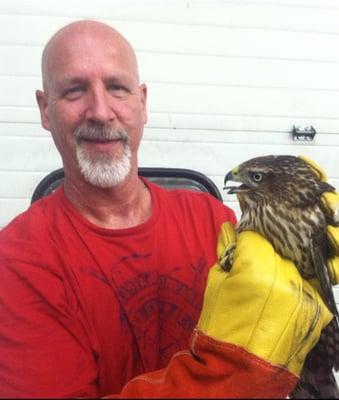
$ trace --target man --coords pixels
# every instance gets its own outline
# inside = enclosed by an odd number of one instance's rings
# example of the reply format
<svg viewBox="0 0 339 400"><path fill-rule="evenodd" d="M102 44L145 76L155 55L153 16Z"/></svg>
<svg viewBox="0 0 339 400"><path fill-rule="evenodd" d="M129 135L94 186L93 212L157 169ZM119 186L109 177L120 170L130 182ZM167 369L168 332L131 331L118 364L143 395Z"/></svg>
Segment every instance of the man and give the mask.
<svg viewBox="0 0 339 400"><path fill-rule="evenodd" d="M43 90L36 93L43 127L50 132L62 158L65 175L64 185L54 194L36 203L0 232L0 396L7 397L96 397L118 394L137 397L240 396L266 393L270 396L286 394L295 386L303 360L331 316L313 289L302 281L292 265L284 265L288 279L282 278L272 285L279 295L273 311L283 303L297 317L288 322L279 315L273 328L262 329L261 324L271 320L272 311L258 322L251 321L259 307L255 299L271 304L263 290L257 291L258 269L252 273L241 271L249 253L268 277L286 261L278 259L268 244L255 236L239 238L232 272L253 298L254 314L246 315L250 303L234 297L233 282L216 264L209 276L203 310L202 306L207 274L227 246L234 243L232 224L236 222L233 212L207 194L182 191L168 192L138 177L138 150L146 118L147 87L139 82L137 62L132 47L117 31L99 22L81 21L66 26L54 35L45 48L42 59ZM250 332L258 332L272 332L245 345L240 339ZM312 330L299 344L285 347L297 330L303 339L306 326ZM290 282L307 294L306 298L284 293ZM257 249L264 249L263 254L272 254L271 262L267 261ZM261 352L262 339L270 350L269 354ZM270 339L274 336L284 338L277 343ZM218 254L214 251L218 241Z"/></svg>

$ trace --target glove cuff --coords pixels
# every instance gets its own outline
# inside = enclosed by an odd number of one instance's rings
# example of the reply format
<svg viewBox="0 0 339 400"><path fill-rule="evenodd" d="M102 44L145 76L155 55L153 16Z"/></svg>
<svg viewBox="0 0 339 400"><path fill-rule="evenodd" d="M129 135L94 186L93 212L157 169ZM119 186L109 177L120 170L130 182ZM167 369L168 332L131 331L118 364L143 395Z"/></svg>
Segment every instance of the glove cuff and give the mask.
<svg viewBox="0 0 339 400"><path fill-rule="evenodd" d="M298 381L298 377L291 373L287 369L268 363L239 347L212 339L196 329L192 334L190 346L190 351L186 350L176 353L172 358L166 368L137 376L126 385L120 394L122 398L230 398L268 399L277 398L286 398L295 387Z"/></svg>
<svg viewBox="0 0 339 400"><path fill-rule="evenodd" d="M298 381L298 376L286 368L280 365L275 365L255 355L243 348L233 344L216 340L206 335L198 329L195 329L191 338L191 350L193 354L205 368L202 380L202 386L205 379L206 385L211 379L216 390L213 394L213 388L210 388L209 394L205 397L224 398L286 398L295 387Z"/></svg>

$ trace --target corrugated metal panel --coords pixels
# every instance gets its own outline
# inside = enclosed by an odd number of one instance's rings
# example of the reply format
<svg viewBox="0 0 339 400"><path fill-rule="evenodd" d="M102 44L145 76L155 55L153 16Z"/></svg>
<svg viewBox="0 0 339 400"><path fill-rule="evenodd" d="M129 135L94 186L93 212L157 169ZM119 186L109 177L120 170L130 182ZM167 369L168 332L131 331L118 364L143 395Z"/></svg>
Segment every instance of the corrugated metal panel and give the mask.
<svg viewBox="0 0 339 400"><path fill-rule="evenodd" d="M47 132L41 128L34 93L41 86L40 61L43 46L52 34L63 25L76 19L95 18L111 24L125 34L135 48L139 59L141 79L149 85L149 118L140 152L141 166L174 166L196 169L206 174L222 189L225 172L247 158L264 154L307 154L326 168L332 184L339 188L339 82L338 78L339 50L339 2L332 0L288 0L272 1L246 0L214 2L176 1L167 2L125 1L23 1L12 0L0 2L0 228L6 224L29 205L31 194L38 183L49 171L61 167L61 161ZM313 143L294 143L289 133L293 125L312 125L319 131ZM224 200L239 214L239 208L234 198L225 194ZM339 290L336 288L336 299L339 304Z"/></svg>
<svg viewBox="0 0 339 400"><path fill-rule="evenodd" d="M34 90L41 87L40 60L43 45L58 28L75 19L84 18L96 18L114 25L126 35L137 51L142 78L149 86L149 119L140 156L143 165L178 166L197 169L209 175L221 187L224 171L248 157L269 153L307 154L315 159L327 169L332 183L338 181L339 120L337 109L339 97L339 85L337 70L339 60L338 29L339 5L336 1L312 0L193 2L182 1L160 2L96 1L95 5L89 1L14 1L1 2L0 29L0 169L3 188L0 192L0 198L5 199L0 226L8 222L13 214L9 209L20 211L20 202L13 199L28 199L39 176L61 165L60 158L46 132L39 125L39 113L35 103ZM293 143L289 132L293 125L314 125L318 132L314 142L305 144ZM13 173L19 182L27 181L27 185L13 185ZM8 187L12 188L6 197L4 193Z"/></svg>

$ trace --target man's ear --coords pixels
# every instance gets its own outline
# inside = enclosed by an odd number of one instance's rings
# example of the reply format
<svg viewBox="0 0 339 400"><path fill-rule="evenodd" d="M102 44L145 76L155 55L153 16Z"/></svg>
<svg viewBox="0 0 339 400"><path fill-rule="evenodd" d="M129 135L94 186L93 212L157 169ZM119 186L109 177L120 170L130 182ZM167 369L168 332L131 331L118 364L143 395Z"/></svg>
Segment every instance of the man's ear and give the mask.
<svg viewBox="0 0 339 400"><path fill-rule="evenodd" d="M148 123L147 122L147 88L146 84L141 84L139 87L140 91L141 99L143 107L144 120L144 124Z"/></svg>
<svg viewBox="0 0 339 400"><path fill-rule="evenodd" d="M41 123L44 129L50 131L50 126L47 106L48 108L48 103L45 92L41 91L42 90L37 90L36 93L36 99L39 107L41 119Z"/></svg>

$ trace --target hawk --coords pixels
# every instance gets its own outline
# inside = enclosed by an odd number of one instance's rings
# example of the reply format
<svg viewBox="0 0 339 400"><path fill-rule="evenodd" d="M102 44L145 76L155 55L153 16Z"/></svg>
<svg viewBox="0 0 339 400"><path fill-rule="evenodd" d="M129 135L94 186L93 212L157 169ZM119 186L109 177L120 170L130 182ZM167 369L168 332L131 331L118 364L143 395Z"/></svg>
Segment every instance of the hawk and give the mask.
<svg viewBox="0 0 339 400"><path fill-rule="evenodd" d="M332 369L339 370L339 320L331 282L325 261L330 255L331 250L327 242L326 228L328 224L338 226L339 222L326 214L321 202L321 195L326 192L334 192L335 188L321 180L320 173L301 157L278 155L272 155L253 158L244 162L225 175L225 188L231 194L236 194L239 202L242 214L236 228L238 233L245 230L252 230L257 232L267 239L281 256L292 260L304 278L318 280L322 297L334 316L330 324L325 328L318 342L306 358L299 382L294 391L290 394L290 398L339 398L339 390ZM240 186L226 186L227 181L241 182Z"/></svg>

